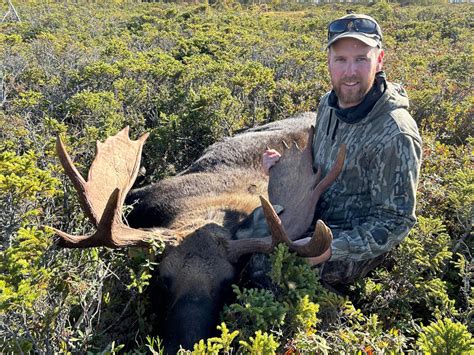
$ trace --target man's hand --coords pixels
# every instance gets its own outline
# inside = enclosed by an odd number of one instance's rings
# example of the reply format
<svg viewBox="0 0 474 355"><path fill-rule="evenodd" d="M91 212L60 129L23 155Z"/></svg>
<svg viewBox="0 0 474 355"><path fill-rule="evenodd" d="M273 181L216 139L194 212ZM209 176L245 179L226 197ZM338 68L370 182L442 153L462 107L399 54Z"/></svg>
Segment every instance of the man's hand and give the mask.
<svg viewBox="0 0 474 355"><path fill-rule="evenodd" d="M277 151L273 149L267 149L263 155L262 160L262 166L264 171L266 175L269 175L269 171L271 167L277 163L281 156L281 154Z"/></svg>

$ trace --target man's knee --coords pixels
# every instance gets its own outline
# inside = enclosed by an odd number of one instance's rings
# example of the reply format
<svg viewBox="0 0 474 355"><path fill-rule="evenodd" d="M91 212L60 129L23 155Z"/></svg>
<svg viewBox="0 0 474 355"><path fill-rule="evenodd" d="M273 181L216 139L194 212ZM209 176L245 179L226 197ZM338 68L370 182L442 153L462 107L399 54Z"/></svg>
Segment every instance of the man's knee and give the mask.
<svg viewBox="0 0 474 355"><path fill-rule="evenodd" d="M385 253L375 258L361 261L330 261L323 264L320 269L320 278L322 282L332 285L353 283L357 279L365 277L370 271L381 264L384 260L387 254Z"/></svg>

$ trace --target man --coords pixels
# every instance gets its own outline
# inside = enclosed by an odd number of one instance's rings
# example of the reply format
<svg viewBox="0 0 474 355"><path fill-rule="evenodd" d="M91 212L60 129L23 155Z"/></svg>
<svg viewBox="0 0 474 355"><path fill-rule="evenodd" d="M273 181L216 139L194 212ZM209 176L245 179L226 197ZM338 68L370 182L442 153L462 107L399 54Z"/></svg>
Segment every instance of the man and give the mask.
<svg viewBox="0 0 474 355"><path fill-rule="evenodd" d="M323 176L328 172L340 145L347 144L347 154L343 170L336 181L319 199L316 218L322 219L330 228L334 238L331 247L322 256L307 259L313 265L320 265L320 276L323 282L334 285L348 283L363 276L381 262L388 251L403 240L415 223L415 196L418 180L421 156L421 140L416 124L408 112L408 98L402 86L387 82L382 70L384 55L381 28L371 16L351 14L331 22L328 28L328 64L333 90L322 98L318 110L313 147L314 166L322 168ZM266 172L278 161L280 154L273 150L267 150L263 157L263 167Z"/></svg>

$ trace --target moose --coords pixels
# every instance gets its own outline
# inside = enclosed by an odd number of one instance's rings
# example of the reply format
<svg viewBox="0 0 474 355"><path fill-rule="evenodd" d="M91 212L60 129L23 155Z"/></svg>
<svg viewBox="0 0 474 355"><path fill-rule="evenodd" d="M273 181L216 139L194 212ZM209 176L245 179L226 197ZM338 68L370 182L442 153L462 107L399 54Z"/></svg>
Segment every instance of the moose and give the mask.
<svg viewBox="0 0 474 355"><path fill-rule="evenodd" d="M165 301L160 312L163 316L159 328L167 352L173 353L181 346L188 349L199 340L212 336L221 310L239 273L239 258L254 253L270 253L276 244L283 243L300 256L319 256L331 246L332 234L322 221L317 221L310 241L305 244L295 243L312 225L318 198L336 179L344 163L345 149L342 145L331 171L322 179L320 169L314 173L312 165L312 148L314 113L305 114L251 129L211 145L200 158L179 174L144 187L131 190L140 168L141 153L147 134L134 141L129 138L128 127L103 142L97 142L97 152L86 181L77 170L59 137L57 141L57 153L67 175L77 191L81 207L97 231L91 236L74 236L53 228L59 239L59 246L69 248L84 248L100 246L115 248L149 246L150 240L160 240L165 246L154 282L160 285ZM267 177L260 166L262 153L270 146L284 153L282 157ZM263 238L253 238L252 221L259 212L264 214L270 234ZM121 211L124 203L134 205L125 222Z"/></svg>

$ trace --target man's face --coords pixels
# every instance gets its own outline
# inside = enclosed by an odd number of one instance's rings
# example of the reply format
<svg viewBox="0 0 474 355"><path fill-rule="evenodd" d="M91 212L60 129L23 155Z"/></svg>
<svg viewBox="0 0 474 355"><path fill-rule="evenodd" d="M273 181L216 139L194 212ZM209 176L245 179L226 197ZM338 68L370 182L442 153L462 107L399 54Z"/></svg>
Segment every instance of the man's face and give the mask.
<svg viewBox="0 0 474 355"><path fill-rule="evenodd" d="M332 84L338 98L338 103L341 108L346 108L358 105L364 98L371 88L375 78L375 74L382 69L384 52L380 49L371 47L356 39L352 38L342 38L330 46L328 54L328 65Z"/></svg>

